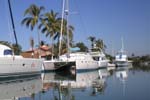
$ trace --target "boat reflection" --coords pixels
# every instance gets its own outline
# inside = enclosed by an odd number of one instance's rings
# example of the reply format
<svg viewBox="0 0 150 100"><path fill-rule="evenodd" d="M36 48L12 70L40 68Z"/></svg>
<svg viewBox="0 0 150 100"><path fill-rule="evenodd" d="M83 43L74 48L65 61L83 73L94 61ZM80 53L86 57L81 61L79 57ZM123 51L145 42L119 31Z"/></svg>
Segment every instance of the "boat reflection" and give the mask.
<svg viewBox="0 0 150 100"><path fill-rule="evenodd" d="M122 92L124 96L126 93L126 85L128 77L129 69L133 68L131 67L133 66L128 66L124 67L117 67L116 72L116 78L119 79L120 83L121 81L122 88Z"/></svg>
<svg viewBox="0 0 150 100"><path fill-rule="evenodd" d="M116 78L118 78L121 82L125 82L127 80L128 74L128 67L118 67L116 70Z"/></svg>
<svg viewBox="0 0 150 100"><path fill-rule="evenodd" d="M11 99L15 100L23 97L32 97L34 94L39 92L40 90L41 92L42 86L42 82L40 77L27 77L29 78L19 79L15 79L10 81L9 79L9 81L5 80L6 81L0 81L0 100L13 100Z"/></svg>
<svg viewBox="0 0 150 100"><path fill-rule="evenodd" d="M96 94L104 92L105 86L106 88L106 83L105 81L109 74L107 70L108 69L100 69L102 70L91 71L89 72L77 73L75 77L62 77L62 75L60 79L60 76L58 74L54 73L45 73L45 76L44 74L42 79L43 85L43 89L45 92L52 91L53 95L53 98L57 100L72 100L74 98L75 100L75 96L74 92L77 91L87 91L85 90L89 89L87 90L91 92L87 94L90 95L96 95Z"/></svg>
<svg viewBox="0 0 150 100"><path fill-rule="evenodd" d="M2 91L0 91L0 100L4 99L11 100L25 100L23 99L29 100L33 99L34 100L50 100L48 99L57 100L75 100L77 97L76 91L81 92L85 92L85 95L94 96L100 94L101 94L104 92L106 85L106 80L109 75L107 69L100 69L102 70L97 70L93 71L78 73L72 75L68 75L60 73L42 73L41 78L40 76L14 79L7 81L8 80L2 81L0 81L0 90L4 90Z"/></svg>

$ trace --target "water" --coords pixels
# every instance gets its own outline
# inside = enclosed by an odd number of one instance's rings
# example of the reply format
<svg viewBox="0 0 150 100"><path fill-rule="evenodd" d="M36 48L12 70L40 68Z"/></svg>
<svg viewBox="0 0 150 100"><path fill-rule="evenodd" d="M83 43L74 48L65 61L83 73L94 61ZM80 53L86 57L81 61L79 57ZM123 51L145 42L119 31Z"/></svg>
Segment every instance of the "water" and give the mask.
<svg viewBox="0 0 150 100"><path fill-rule="evenodd" d="M1 82L0 85L0 100L8 99L13 100L150 100L150 71L135 70L131 68L125 67L121 68L118 68L114 70L109 71L106 69L102 69L94 71L89 72L79 73L76 75L65 75L61 73L44 73L40 76L28 78L25 79L8 82Z"/></svg>

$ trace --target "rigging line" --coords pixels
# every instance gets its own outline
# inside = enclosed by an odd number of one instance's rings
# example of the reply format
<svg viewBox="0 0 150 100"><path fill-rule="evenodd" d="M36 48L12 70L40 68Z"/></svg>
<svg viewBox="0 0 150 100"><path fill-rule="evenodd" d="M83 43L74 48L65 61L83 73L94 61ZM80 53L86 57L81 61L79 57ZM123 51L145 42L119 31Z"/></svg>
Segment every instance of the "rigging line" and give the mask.
<svg viewBox="0 0 150 100"><path fill-rule="evenodd" d="M79 9L79 5L78 7L77 2L78 1L74 0L75 3L74 4L77 10L81 24L83 28L82 29L84 33L84 34L88 35L87 32L88 32L86 26L85 28L85 23L84 23L82 15L81 16L81 11ZM87 40L87 39L86 38L86 40Z"/></svg>

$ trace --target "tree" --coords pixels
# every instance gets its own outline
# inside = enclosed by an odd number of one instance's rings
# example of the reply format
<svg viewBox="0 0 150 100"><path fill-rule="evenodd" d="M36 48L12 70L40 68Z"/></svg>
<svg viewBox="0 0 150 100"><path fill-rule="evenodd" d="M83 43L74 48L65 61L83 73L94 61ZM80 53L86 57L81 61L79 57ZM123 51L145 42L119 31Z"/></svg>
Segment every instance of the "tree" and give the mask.
<svg viewBox="0 0 150 100"><path fill-rule="evenodd" d="M21 53L22 51L22 47L18 44L12 44L12 47L15 55L17 55Z"/></svg>
<svg viewBox="0 0 150 100"><path fill-rule="evenodd" d="M101 51L105 51L106 47L106 46L103 41L104 40L99 39L95 41L96 47L97 49Z"/></svg>
<svg viewBox="0 0 150 100"><path fill-rule="evenodd" d="M44 11L44 7L40 6L42 7L39 7L34 4L31 4L33 5L29 5L31 6L25 10L24 15L24 16L28 16L24 18L21 23L23 25L24 24L27 26L25 27L30 27L32 32L32 30L33 30L36 25L38 29L38 24L40 19L42 15L41 13L43 9ZM38 41L40 45L40 41L39 30L38 32Z"/></svg>
<svg viewBox="0 0 150 100"><path fill-rule="evenodd" d="M61 31L60 33L61 27L61 20L63 19L58 17L58 13L55 13L52 9L51 12L49 12L45 14L44 15L41 19L41 23L42 22L39 26L40 30L41 28L42 34L43 32L46 36L47 37L49 36L51 38L52 42L52 51L54 48L54 40L56 40L57 38L58 42L57 45L55 45L56 48L58 48L58 45L60 41L59 42L60 35ZM63 34L62 39L62 46L63 44L62 49L64 50L61 50L66 52L67 50L66 51L67 45L66 46L67 40L67 22L64 18L63 21L64 19L63 23L63 27L62 36ZM68 29L69 33L69 37L70 45L72 44L73 34L74 27L70 25L69 25Z"/></svg>
<svg viewBox="0 0 150 100"><path fill-rule="evenodd" d="M24 16L28 16L27 17L23 19L21 23L26 25L26 26L31 28L32 31L34 28L38 23L41 16L41 11L44 10L44 7L39 7L34 4L31 4L33 5L29 5L31 6L25 10Z"/></svg>
<svg viewBox="0 0 150 100"><path fill-rule="evenodd" d="M21 46L17 44L13 44L7 41L0 41L0 44L5 45L9 47L13 50L15 55L17 55L21 53L22 51L22 47Z"/></svg>
<svg viewBox="0 0 150 100"><path fill-rule="evenodd" d="M58 33L60 29L60 25L59 20L57 16L58 16L58 13L55 13L52 9L51 12L49 12L45 14L44 15L42 19L41 17L41 22L42 22L39 26L40 30L41 28L42 34L43 32L46 36L47 38L49 36L51 38L52 42L52 58L53 56L54 43L53 40L54 42L54 37L56 33Z"/></svg>
<svg viewBox="0 0 150 100"><path fill-rule="evenodd" d="M92 36L90 36L89 35L88 40L90 40L91 44L91 49L95 48L94 47L94 45L96 38Z"/></svg>
<svg viewBox="0 0 150 100"><path fill-rule="evenodd" d="M79 47L81 52L87 52L88 50L88 49L83 42L78 42L77 44L76 42L76 47Z"/></svg>

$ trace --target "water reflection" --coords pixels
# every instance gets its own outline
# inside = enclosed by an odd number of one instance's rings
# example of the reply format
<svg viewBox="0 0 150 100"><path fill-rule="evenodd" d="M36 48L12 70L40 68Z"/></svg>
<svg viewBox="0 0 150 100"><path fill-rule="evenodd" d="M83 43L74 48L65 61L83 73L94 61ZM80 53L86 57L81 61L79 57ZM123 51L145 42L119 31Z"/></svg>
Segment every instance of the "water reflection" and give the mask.
<svg viewBox="0 0 150 100"><path fill-rule="evenodd" d="M45 92L47 91L51 91L55 100L75 100L75 96L74 96L73 92L78 91L84 92L85 91L88 89L90 92L89 94L93 96L97 94L98 93L102 93L104 90L106 84L105 82L106 78L109 74L107 70L105 69L101 70L92 71L88 72L78 73L74 76L74 75L72 76L68 75L69 77L63 77L58 74L54 73L46 73L42 76L43 88Z"/></svg>
<svg viewBox="0 0 150 100"><path fill-rule="evenodd" d="M103 98L103 100L107 100L111 98L115 98L115 99L120 98L120 100L122 96L126 97L126 95L130 95L128 93L130 88L128 88L127 88L127 84L128 82L128 87L130 86L129 80L129 78L131 83L132 81L129 77L130 67L116 67L118 68L114 69L112 74L106 69L102 69L94 71L85 72L73 74L57 73L42 73L41 76L31 77L26 78L21 80L19 79L11 80L11 82L7 81L0 82L0 90L4 90L5 91L0 91L0 99L14 99L16 100L17 98L20 100L82 100L81 97L82 97L88 100L91 100L91 98ZM119 96L116 98L115 95ZM132 75L131 72L130 75Z"/></svg>
<svg viewBox="0 0 150 100"><path fill-rule="evenodd" d="M124 97L126 93L126 88L128 76L129 70L130 68L131 70L132 66L127 66L125 67L117 67L116 70L116 78L119 79L120 82L122 86L122 93Z"/></svg>
<svg viewBox="0 0 150 100"><path fill-rule="evenodd" d="M6 99L4 100L9 99L7 100L11 99L13 100L18 99L22 97L32 97L34 94L39 92L42 88L42 82L40 78L41 77L32 77L28 78L20 79L16 79L9 81L0 81L0 100Z"/></svg>
<svg viewBox="0 0 150 100"><path fill-rule="evenodd" d="M120 67L119 69L119 66L116 70L116 76L122 83L126 83L125 82L128 76L128 67Z"/></svg>

